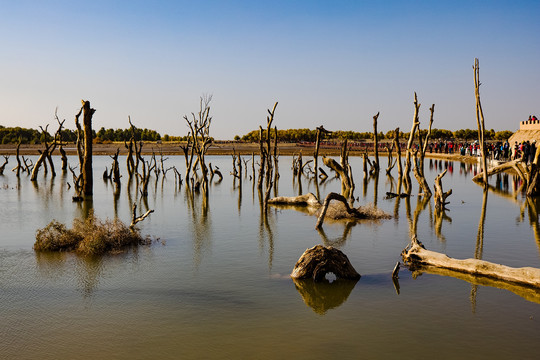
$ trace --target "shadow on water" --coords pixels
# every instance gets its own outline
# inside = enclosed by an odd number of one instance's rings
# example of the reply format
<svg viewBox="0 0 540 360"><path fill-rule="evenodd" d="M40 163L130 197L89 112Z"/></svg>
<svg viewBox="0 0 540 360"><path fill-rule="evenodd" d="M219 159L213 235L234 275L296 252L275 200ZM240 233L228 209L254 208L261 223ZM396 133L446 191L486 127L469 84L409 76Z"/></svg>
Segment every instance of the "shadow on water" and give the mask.
<svg viewBox="0 0 540 360"><path fill-rule="evenodd" d="M325 315L327 311L338 307L345 303L356 284L359 280L351 280L337 279L332 282L326 279L320 282L315 282L311 279L293 279L294 284L296 289L300 294L305 304L311 308L316 313L320 315Z"/></svg>

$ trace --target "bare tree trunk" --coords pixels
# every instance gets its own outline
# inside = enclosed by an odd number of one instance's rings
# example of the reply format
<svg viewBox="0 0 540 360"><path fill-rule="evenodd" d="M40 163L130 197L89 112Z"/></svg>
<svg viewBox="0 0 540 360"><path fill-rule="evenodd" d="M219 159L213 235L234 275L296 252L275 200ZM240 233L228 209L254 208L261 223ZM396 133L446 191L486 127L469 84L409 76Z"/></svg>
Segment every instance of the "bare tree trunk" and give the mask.
<svg viewBox="0 0 540 360"><path fill-rule="evenodd" d="M478 128L478 136L481 150L483 169L483 178L485 186L488 186L487 167L486 149L484 141L485 129L484 117L480 97L479 86L480 88L479 71L479 62L477 58L475 58L474 69L475 94L476 102L476 116Z"/></svg>
<svg viewBox="0 0 540 360"><path fill-rule="evenodd" d="M452 189L446 192L443 191L442 184L442 177L446 174L447 170L445 170L437 176L435 180L435 186L434 184L435 192L434 198L435 202L435 208L438 210L444 210L446 204L447 206L448 202L446 202L446 198L452 194Z"/></svg>
<svg viewBox="0 0 540 360"><path fill-rule="evenodd" d="M83 116L84 138L84 155L82 167L83 171L82 173L83 189L85 196L93 196L93 177L92 154L92 119L95 109L90 108L90 102L84 100L82 110L83 108Z"/></svg>
<svg viewBox="0 0 540 360"><path fill-rule="evenodd" d="M413 122L409 138L407 145L405 165L403 176L405 191L406 194L410 195L412 191L412 185L410 176L411 162L412 148L414 140L414 136L417 128L419 124L419 120L418 116L420 105L417 101L417 96L415 91L414 96L414 105L415 109L413 118Z"/></svg>
<svg viewBox="0 0 540 360"><path fill-rule="evenodd" d="M378 143L377 123L377 119L378 119L380 113L378 112L373 118L374 139L374 149L375 159L373 167L374 171L375 172L379 172L380 166L379 160Z"/></svg>

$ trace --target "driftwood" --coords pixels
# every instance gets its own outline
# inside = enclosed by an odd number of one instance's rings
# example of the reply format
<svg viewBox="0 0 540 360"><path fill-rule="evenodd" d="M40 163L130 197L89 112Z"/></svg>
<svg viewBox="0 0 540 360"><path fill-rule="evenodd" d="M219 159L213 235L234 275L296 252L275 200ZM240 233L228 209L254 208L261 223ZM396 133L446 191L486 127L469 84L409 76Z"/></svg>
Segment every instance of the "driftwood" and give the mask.
<svg viewBox="0 0 540 360"><path fill-rule="evenodd" d="M325 247L321 245L317 245L312 248L306 250L302 255L295 265L291 277L295 279L307 279L311 278L315 281L322 281L328 273L332 273L339 279L343 279L358 280L361 276L354 268L345 254L339 250L332 247Z"/></svg>
<svg viewBox="0 0 540 360"><path fill-rule="evenodd" d="M447 255L427 250L415 236L411 240L411 242L401 253L403 260L411 269L420 268L427 265L440 269L445 269L475 276L488 278L515 284L528 286L536 288L540 288L540 269L530 267L514 268L482 260L474 259L456 259L448 257Z"/></svg>

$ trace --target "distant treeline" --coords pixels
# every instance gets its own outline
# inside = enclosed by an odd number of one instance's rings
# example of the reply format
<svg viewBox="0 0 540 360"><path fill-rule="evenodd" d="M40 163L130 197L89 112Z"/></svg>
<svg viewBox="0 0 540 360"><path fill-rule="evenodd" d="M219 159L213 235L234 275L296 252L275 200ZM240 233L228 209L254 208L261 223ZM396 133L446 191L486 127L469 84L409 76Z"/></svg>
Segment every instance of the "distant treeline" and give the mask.
<svg viewBox="0 0 540 360"><path fill-rule="evenodd" d="M16 144L20 138L22 144L38 144L44 142L47 135L43 134L40 130L17 127L5 127L0 125L0 144ZM93 131L93 138L96 143L118 142L127 141L131 138L131 129L107 129L103 127L97 131ZM316 129L289 129L287 130L278 130L278 140L284 142L316 142ZM453 139L472 140L477 138L477 130L469 129L461 129L454 132L442 129L432 129L431 139ZM135 133L135 141L186 141L188 136L171 136L167 134L162 136L154 130L136 128ZM336 131L324 136L325 139L343 140L347 139L352 141L369 140L373 137L372 132ZM491 128L485 135L486 140L506 140L514 133L510 131L495 131ZM236 141L259 142L259 130L254 130L243 136L234 136ZM62 131L62 141L75 142L77 137L75 131L67 129ZM394 135L393 130L386 133L380 132L379 139L392 139ZM408 139L409 133L400 132L400 138ZM54 133L49 133L47 140L50 140ZM422 130L424 137L428 130ZM266 131L263 131L264 137Z"/></svg>
<svg viewBox="0 0 540 360"><path fill-rule="evenodd" d="M316 141L316 137L317 131L308 129L296 129L278 130L278 137L279 141L288 142L298 142L303 141L312 142ZM470 140L477 139L479 131L471 129L461 129L453 132L449 130L441 129L432 129L430 138L435 140L438 139L455 139ZM325 135L325 139L348 140L356 141L363 140L369 140L373 138L373 132L367 132L339 131L335 131L330 134ZM514 133L508 130L495 132L493 129L485 132L485 140L506 140ZM258 142L260 134L259 130L254 130L241 137L237 135L234 140L240 140L248 142ZM385 133L379 132L379 139L392 139L394 136L394 129ZM410 133L400 132L400 138L404 139L408 139ZM427 130L421 130L422 136L427 135ZM263 130L263 137L266 137L266 130ZM271 130L271 136L274 137L274 132Z"/></svg>
<svg viewBox="0 0 540 360"><path fill-rule="evenodd" d="M39 144L45 141L50 141L54 135L54 131L46 134L39 130L16 127L5 127L0 124L0 144L17 144L20 138L21 144ZM106 129L103 127L98 131L93 130L93 138L95 143L129 141L132 135L131 129ZM161 135L154 130L138 128L134 130L136 141L157 141L162 140ZM68 142L75 142L77 137L76 131L67 129L62 131L62 140ZM175 138L176 141L181 140L181 138Z"/></svg>

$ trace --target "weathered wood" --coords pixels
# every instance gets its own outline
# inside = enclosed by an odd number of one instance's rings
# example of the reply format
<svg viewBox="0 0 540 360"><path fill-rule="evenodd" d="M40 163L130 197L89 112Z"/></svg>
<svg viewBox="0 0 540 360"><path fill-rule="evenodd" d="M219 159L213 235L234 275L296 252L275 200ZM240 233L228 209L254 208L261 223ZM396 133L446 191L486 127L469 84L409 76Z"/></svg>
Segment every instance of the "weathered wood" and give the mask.
<svg viewBox="0 0 540 360"><path fill-rule="evenodd" d="M86 196L92 196L93 192L93 178L92 155L92 117L96 110L90 107L90 101L83 101L83 107L82 105L83 115L84 143L84 153L82 167L82 184L85 197Z"/></svg>
<svg viewBox="0 0 540 360"><path fill-rule="evenodd" d="M306 194L294 197L276 197L268 200L268 204L283 205L290 205L307 206L320 207L321 204L317 197L312 193Z"/></svg>
<svg viewBox="0 0 540 360"><path fill-rule="evenodd" d="M511 283L540 288L540 269L530 267L514 268L482 260L474 259L457 259L451 258L444 254L432 251L426 250L422 243L413 235L410 243L402 252L402 258L406 265L413 269L426 265L441 269L446 269L480 277L484 277Z"/></svg>
<svg viewBox="0 0 540 360"><path fill-rule="evenodd" d="M412 148L417 127L419 126L419 111L420 105L417 100L417 95L415 91L414 96L414 106L415 108L413 118L413 122L409 138L407 145L405 165L403 173L404 190L406 194L411 194L412 190L412 184L409 172L411 168L411 162Z"/></svg>
<svg viewBox="0 0 540 360"><path fill-rule="evenodd" d="M488 169L487 164L486 152L486 148L484 140L485 132L485 125L483 112L480 98L480 94L479 89L481 84L479 78L479 60L475 57L475 62L473 67L474 73L475 92L476 108L476 115L478 130L478 135L480 146L482 159L483 169L483 181L486 186L488 184L488 180L487 173L486 169Z"/></svg>
<svg viewBox="0 0 540 360"><path fill-rule="evenodd" d="M321 228L329 206L331 201L334 200L342 202L344 205L348 214L350 214L352 218L361 219L366 218L365 214L361 213L358 209L350 207L347 199L343 196L337 193L331 192L326 197L323 203L322 209L317 221L316 226L316 230Z"/></svg>
<svg viewBox="0 0 540 360"><path fill-rule="evenodd" d="M497 174L511 169L515 169L515 167L517 164L522 162L521 158L516 160L510 161L493 167L488 169L487 174L488 177ZM484 170L473 177L472 179L474 182L478 182L480 183L484 181Z"/></svg>
<svg viewBox="0 0 540 360"><path fill-rule="evenodd" d="M149 210L145 213L139 216L136 215L137 205L136 203L133 204L132 213L132 220L130 226L131 229L133 229L137 223L142 221L152 213L155 211L153 209Z"/></svg>
<svg viewBox="0 0 540 360"><path fill-rule="evenodd" d="M295 279L307 279L311 278L315 281L320 281L325 278L326 274L333 273L339 279L358 280L361 276L354 268L345 254L339 250L332 247L325 247L321 245L317 245L312 248L307 249L302 255L295 265L291 277Z"/></svg>
<svg viewBox="0 0 540 360"><path fill-rule="evenodd" d="M0 166L0 175L3 175L4 170L6 166L8 163L9 159L9 155L3 155L4 159L5 159L4 163Z"/></svg>
<svg viewBox="0 0 540 360"><path fill-rule="evenodd" d="M446 174L447 170L445 170L436 177L434 186L435 190L434 201L435 199L435 207L437 210L441 210L445 208L445 205L449 203L450 202L446 202L446 198L452 194L452 189L446 192L443 191L442 184L442 177Z"/></svg>
<svg viewBox="0 0 540 360"><path fill-rule="evenodd" d="M377 122L380 112L377 113L377 114L373 116L373 127L374 135L373 133L374 147L374 155L375 159L373 165L373 171L378 172L380 168L378 146Z"/></svg>

